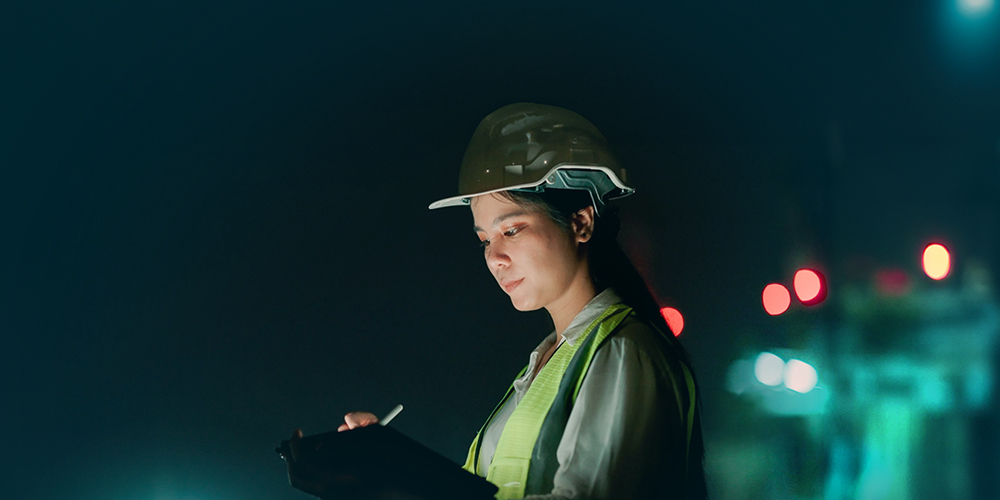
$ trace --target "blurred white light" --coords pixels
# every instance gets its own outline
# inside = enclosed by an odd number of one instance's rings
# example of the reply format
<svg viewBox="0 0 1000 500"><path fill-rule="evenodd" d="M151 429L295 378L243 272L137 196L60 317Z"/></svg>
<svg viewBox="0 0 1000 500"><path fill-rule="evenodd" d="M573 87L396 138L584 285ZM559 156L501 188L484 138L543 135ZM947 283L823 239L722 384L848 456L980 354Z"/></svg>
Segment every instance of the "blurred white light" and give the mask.
<svg viewBox="0 0 1000 500"><path fill-rule="evenodd" d="M947 248L941 244L935 243L927 246L923 253L923 268L926 274L931 278L935 280L942 280L949 274L951 266L951 257Z"/></svg>
<svg viewBox="0 0 1000 500"><path fill-rule="evenodd" d="M993 0L958 0L958 8L964 15L971 16L981 15L989 11L993 5Z"/></svg>
<svg viewBox="0 0 1000 500"><path fill-rule="evenodd" d="M783 376L785 385L788 389L804 394L815 388L818 379L816 370L810 365L802 361L795 359L790 359L784 366L784 372Z"/></svg>
<svg viewBox="0 0 1000 500"><path fill-rule="evenodd" d="M784 361L776 355L768 352L762 352L756 359L754 366L754 373L757 380L766 385L773 386L781 385L782 380L782 375L785 365Z"/></svg>

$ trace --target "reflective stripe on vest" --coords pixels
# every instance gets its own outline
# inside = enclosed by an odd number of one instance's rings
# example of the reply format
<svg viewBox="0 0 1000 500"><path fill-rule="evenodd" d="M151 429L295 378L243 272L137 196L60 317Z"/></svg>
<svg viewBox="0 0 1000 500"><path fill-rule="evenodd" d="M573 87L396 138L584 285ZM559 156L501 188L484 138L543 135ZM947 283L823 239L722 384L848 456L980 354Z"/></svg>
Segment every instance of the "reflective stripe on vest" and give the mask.
<svg viewBox="0 0 1000 500"><path fill-rule="evenodd" d="M470 447L465 464L461 467L465 470L474 474L478 474L478 460L481 441L481 437L496 414L503 406L514 391L514 383L512 383L505 395L491 413L489 417L475 437ZM527 369L525 365L514 379L515 382L523 376Z"/></svg>

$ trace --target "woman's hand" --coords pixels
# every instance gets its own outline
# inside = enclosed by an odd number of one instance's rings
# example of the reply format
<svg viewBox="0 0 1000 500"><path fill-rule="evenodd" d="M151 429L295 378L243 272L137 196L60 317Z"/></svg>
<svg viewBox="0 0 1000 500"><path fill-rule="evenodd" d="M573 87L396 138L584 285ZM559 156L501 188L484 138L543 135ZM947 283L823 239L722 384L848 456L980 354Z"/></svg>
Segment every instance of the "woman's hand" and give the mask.
<svg viewBox="0 0 1000 500"><path fill-rule="evenodd" d="M379 421L377 416L368 412L352 412L345 415L345 423L340 425L337 430L341 432L378 423Z"/></svg>

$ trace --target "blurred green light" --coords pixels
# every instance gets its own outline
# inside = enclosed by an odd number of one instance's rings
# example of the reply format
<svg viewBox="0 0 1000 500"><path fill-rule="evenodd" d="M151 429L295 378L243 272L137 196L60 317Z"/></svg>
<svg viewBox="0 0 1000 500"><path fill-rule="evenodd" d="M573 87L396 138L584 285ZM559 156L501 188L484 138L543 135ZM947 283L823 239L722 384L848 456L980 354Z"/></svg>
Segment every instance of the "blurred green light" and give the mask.
<svg viewBox="0 0 1000 500"><path fill-rule="evenodd" d="M958 0L958 7L960 12L965 15L971 17L982 15L991 10L993 4L993 0Z"/></svg>

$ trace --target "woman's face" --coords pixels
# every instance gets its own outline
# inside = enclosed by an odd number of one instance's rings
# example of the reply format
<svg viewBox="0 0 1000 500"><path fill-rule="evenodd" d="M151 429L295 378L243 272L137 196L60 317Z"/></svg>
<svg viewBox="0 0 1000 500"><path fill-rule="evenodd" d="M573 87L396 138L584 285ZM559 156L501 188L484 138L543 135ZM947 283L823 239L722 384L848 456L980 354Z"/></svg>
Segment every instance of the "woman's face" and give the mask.
<svg viewBox="0 0 1000 500"><path fill-rule="evenodd" d="M550 306L560 301L576 285L590 280L586 258L578 246L589 239L590 228L574 219L572 228L568 231L559 227L546 215L527 209L496 195L481 195L473 199L471 204L474 220L474 229L483 245L485 258L490 271L501 287L510 297L515 308L521 311L528 311Z"/></svg>

